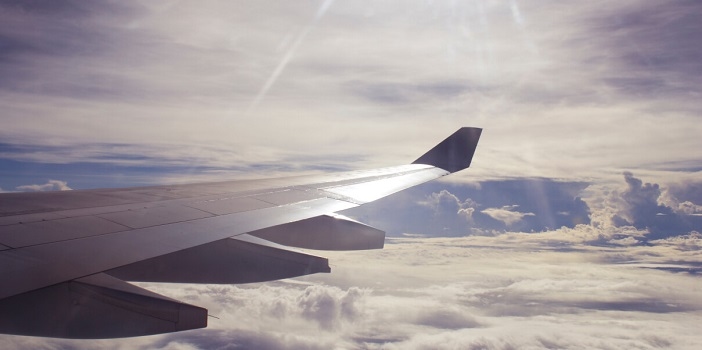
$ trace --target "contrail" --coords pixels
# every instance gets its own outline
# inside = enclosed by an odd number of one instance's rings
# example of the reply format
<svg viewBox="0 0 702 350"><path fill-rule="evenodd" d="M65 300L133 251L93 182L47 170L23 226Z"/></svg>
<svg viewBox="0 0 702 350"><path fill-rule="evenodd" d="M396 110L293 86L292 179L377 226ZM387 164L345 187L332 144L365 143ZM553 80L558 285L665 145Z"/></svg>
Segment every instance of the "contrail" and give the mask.
<svg viewBox="0 0 702 350"><path fill-rule="evenodd" d="M293 56L295 52L306 36L311 30L319 19L321 19L333 2L335 0L325 0L321 5L318 10L313 21L306 26L297 36L293 43L283 56L283 57L254 99L247 109L244 115L247 115L254 110L265 96L269 90L274 84Z"/></svg>

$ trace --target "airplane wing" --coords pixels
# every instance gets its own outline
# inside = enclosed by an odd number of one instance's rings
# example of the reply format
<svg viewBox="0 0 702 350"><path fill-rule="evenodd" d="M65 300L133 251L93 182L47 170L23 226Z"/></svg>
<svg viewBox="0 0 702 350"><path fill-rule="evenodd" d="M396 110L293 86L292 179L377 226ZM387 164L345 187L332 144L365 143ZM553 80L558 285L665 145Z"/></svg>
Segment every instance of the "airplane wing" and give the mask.
<svg viewBox="0 0 702 350"><path fill-rule="evenodd" d="M266 281L330 271L327 259L298 252L288 247L328 250L378 249L384 247L384 232L334 213L370 202L401 190L459 171L469 166L482 130L478 128L461 128L411 164L371 170L285 178L129 188L0 194L0 333L63 338L118 338L163 333L207 327L207 310L148 291L125 281L228 284Z"/></svg>

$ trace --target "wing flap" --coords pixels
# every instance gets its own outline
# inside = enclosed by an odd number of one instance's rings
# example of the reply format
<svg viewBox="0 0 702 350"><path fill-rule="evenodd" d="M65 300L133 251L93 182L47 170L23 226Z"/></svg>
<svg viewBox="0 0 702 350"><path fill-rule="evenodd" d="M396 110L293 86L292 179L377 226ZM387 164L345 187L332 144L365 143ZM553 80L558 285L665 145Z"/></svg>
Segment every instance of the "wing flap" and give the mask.
<svg viewBox="0 0 702 350"><path fill-rule="evenodd" d="M230 284L260 282L294 277L321 272L330 272L327 259L290 250L275 244L245 234L145 260L107 271L105 272L117 278L132 281L186 283L199 283Z"/></svg>
<svg viewBox="0 0 702 350"><path fill-rule="evenodd" d="M337 214L325 215L250 232L251 235L281 244L300 248L322 250L357 250L382 249L384 245L385 232Z"/></svg>
<svg viewBox="0 0 702 350"><path fill-rule="evenodd" d="M36 290L0 300L0 333L35 336L86 339L112 338L140 336L207 327L207 310L162 296L101 273Z"/></svg>

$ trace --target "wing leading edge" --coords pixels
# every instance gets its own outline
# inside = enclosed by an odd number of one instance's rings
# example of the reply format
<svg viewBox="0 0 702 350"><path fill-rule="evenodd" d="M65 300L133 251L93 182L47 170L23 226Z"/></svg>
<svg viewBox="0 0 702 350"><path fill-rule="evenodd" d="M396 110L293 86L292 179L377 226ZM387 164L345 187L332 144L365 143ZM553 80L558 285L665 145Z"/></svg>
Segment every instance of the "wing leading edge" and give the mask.
<svg viewBox="0 0 702 350"><path fill-rule="evenodd" d="M265 281L330 271L327 259L295 251L288 247L324 250L378 249L383 247L384 232L333 213L369 202L396 192L467 168L471 163L481 132L480 128L461 128L409 165L364 171L252 181L233 181L185 185L38 193L0 193L0 333L65 338L109 338L139 336L207 327L207 313L205 309L174 300L137 287L124 281L141 281L187 283L244 283Z"/></svg>

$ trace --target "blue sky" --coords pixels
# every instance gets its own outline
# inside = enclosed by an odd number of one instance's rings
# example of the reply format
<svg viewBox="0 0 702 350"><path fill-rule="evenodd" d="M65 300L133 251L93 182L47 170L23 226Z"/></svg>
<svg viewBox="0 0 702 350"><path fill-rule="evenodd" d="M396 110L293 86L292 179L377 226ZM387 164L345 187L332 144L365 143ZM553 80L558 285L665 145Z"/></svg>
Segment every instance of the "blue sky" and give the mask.
<svg viewBox="0 0 702 350"><path fill-rule="evenodd" d="M255 345L261 348L422 348L429 343L441 348L598 348L697 348L701 342L691 326L702 321L699 277L702 222L702 60L700 2L692 1L658 2L637 0L566 3L554 1L326 1L293 2L2 1L0 10L0 191L61 190L279 176L407 164L462 125L485 129L470 169L345 213L388 232L392 239L384 252L331 254L334 274L260 285L230 286L151 286L169 295L203 303L223 317L211 329L167 336L96 343L105 348L157 348L180 349ZM10 347L81 348L85 343L0 336ZM651 305L679 305L656 310Z"/></svg>

